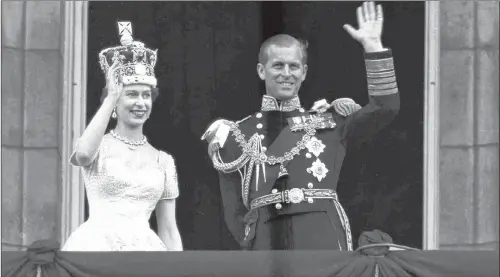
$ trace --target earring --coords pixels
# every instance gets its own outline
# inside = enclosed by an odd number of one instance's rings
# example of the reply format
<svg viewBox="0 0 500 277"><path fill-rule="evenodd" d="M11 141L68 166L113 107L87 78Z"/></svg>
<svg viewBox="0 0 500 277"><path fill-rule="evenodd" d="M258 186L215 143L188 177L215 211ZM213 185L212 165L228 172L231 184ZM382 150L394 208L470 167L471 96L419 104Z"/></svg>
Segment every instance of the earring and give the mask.
<svg viewBox="0 0 500 277"><path fill-rule="evenodd" d="M116 110L114 107L112 114L112 118L116 119L117 117Z"/></svg>

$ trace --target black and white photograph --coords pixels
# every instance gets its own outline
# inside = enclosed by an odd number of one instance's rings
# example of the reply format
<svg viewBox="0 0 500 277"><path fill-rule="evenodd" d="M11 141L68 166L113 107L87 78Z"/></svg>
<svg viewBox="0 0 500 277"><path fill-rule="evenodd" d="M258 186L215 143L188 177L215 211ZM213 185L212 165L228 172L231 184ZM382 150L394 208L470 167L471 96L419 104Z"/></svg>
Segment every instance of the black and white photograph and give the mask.
<svg viewBox="0 0 500 277"><path fill-rule="evenodd" d="M358 277L499 276L499 1L20 1L1 1L1 272L4 277L171 276L319 276Z"/></svg>

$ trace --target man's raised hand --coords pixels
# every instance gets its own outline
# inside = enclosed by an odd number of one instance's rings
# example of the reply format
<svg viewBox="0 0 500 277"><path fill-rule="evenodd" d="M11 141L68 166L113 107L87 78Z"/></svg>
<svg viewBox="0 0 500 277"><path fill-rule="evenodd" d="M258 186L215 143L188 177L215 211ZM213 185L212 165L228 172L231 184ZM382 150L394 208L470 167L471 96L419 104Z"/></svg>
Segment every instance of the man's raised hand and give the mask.
<svg viewBox="0 0 500 277"><path fill-rule="evenodd" d="M385 49L382 45L381 39L383 26L383 11L381 5L375 6L374 2L364 2L363 5L357 8L357 16L358 28L357 30L349 24L345 24L343 27L350 35L364 47L365 52L369 53L382 51Z"/></svg>

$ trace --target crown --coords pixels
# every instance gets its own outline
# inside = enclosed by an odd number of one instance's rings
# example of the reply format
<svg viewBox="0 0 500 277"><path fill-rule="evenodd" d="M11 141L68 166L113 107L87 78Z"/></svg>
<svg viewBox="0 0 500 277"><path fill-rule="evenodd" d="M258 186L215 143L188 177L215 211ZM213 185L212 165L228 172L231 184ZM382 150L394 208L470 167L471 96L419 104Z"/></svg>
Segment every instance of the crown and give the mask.
<svg viewBox="0 0 500 277"><path fill-rule="evenodd" d="M121 45L104 49L99 54L99 58L101 69L107 77L109 67L118 59L118 65L115 74L116 80L121 78L123 85L136 84L144 84L149 85L155 88L157 84L154 72L154 68L157 60L157 50L153 50L146 48L142 42L134 41L132 37L132 27L131 22L118 22L118 26Z"/></svg>

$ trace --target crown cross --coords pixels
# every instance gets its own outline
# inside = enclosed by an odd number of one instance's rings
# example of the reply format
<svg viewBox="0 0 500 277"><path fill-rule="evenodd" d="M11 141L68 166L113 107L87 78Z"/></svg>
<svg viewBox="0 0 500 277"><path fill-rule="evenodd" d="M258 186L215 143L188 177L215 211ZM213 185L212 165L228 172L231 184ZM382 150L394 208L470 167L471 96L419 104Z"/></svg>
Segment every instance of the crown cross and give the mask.
<svg viewBox="0 0 500 277"><path fill-rule="evenodd" d="M118 22L119 34L121 36L123 36L127 34L131 36L132 36L132 29L131 22Z"/></svg>

